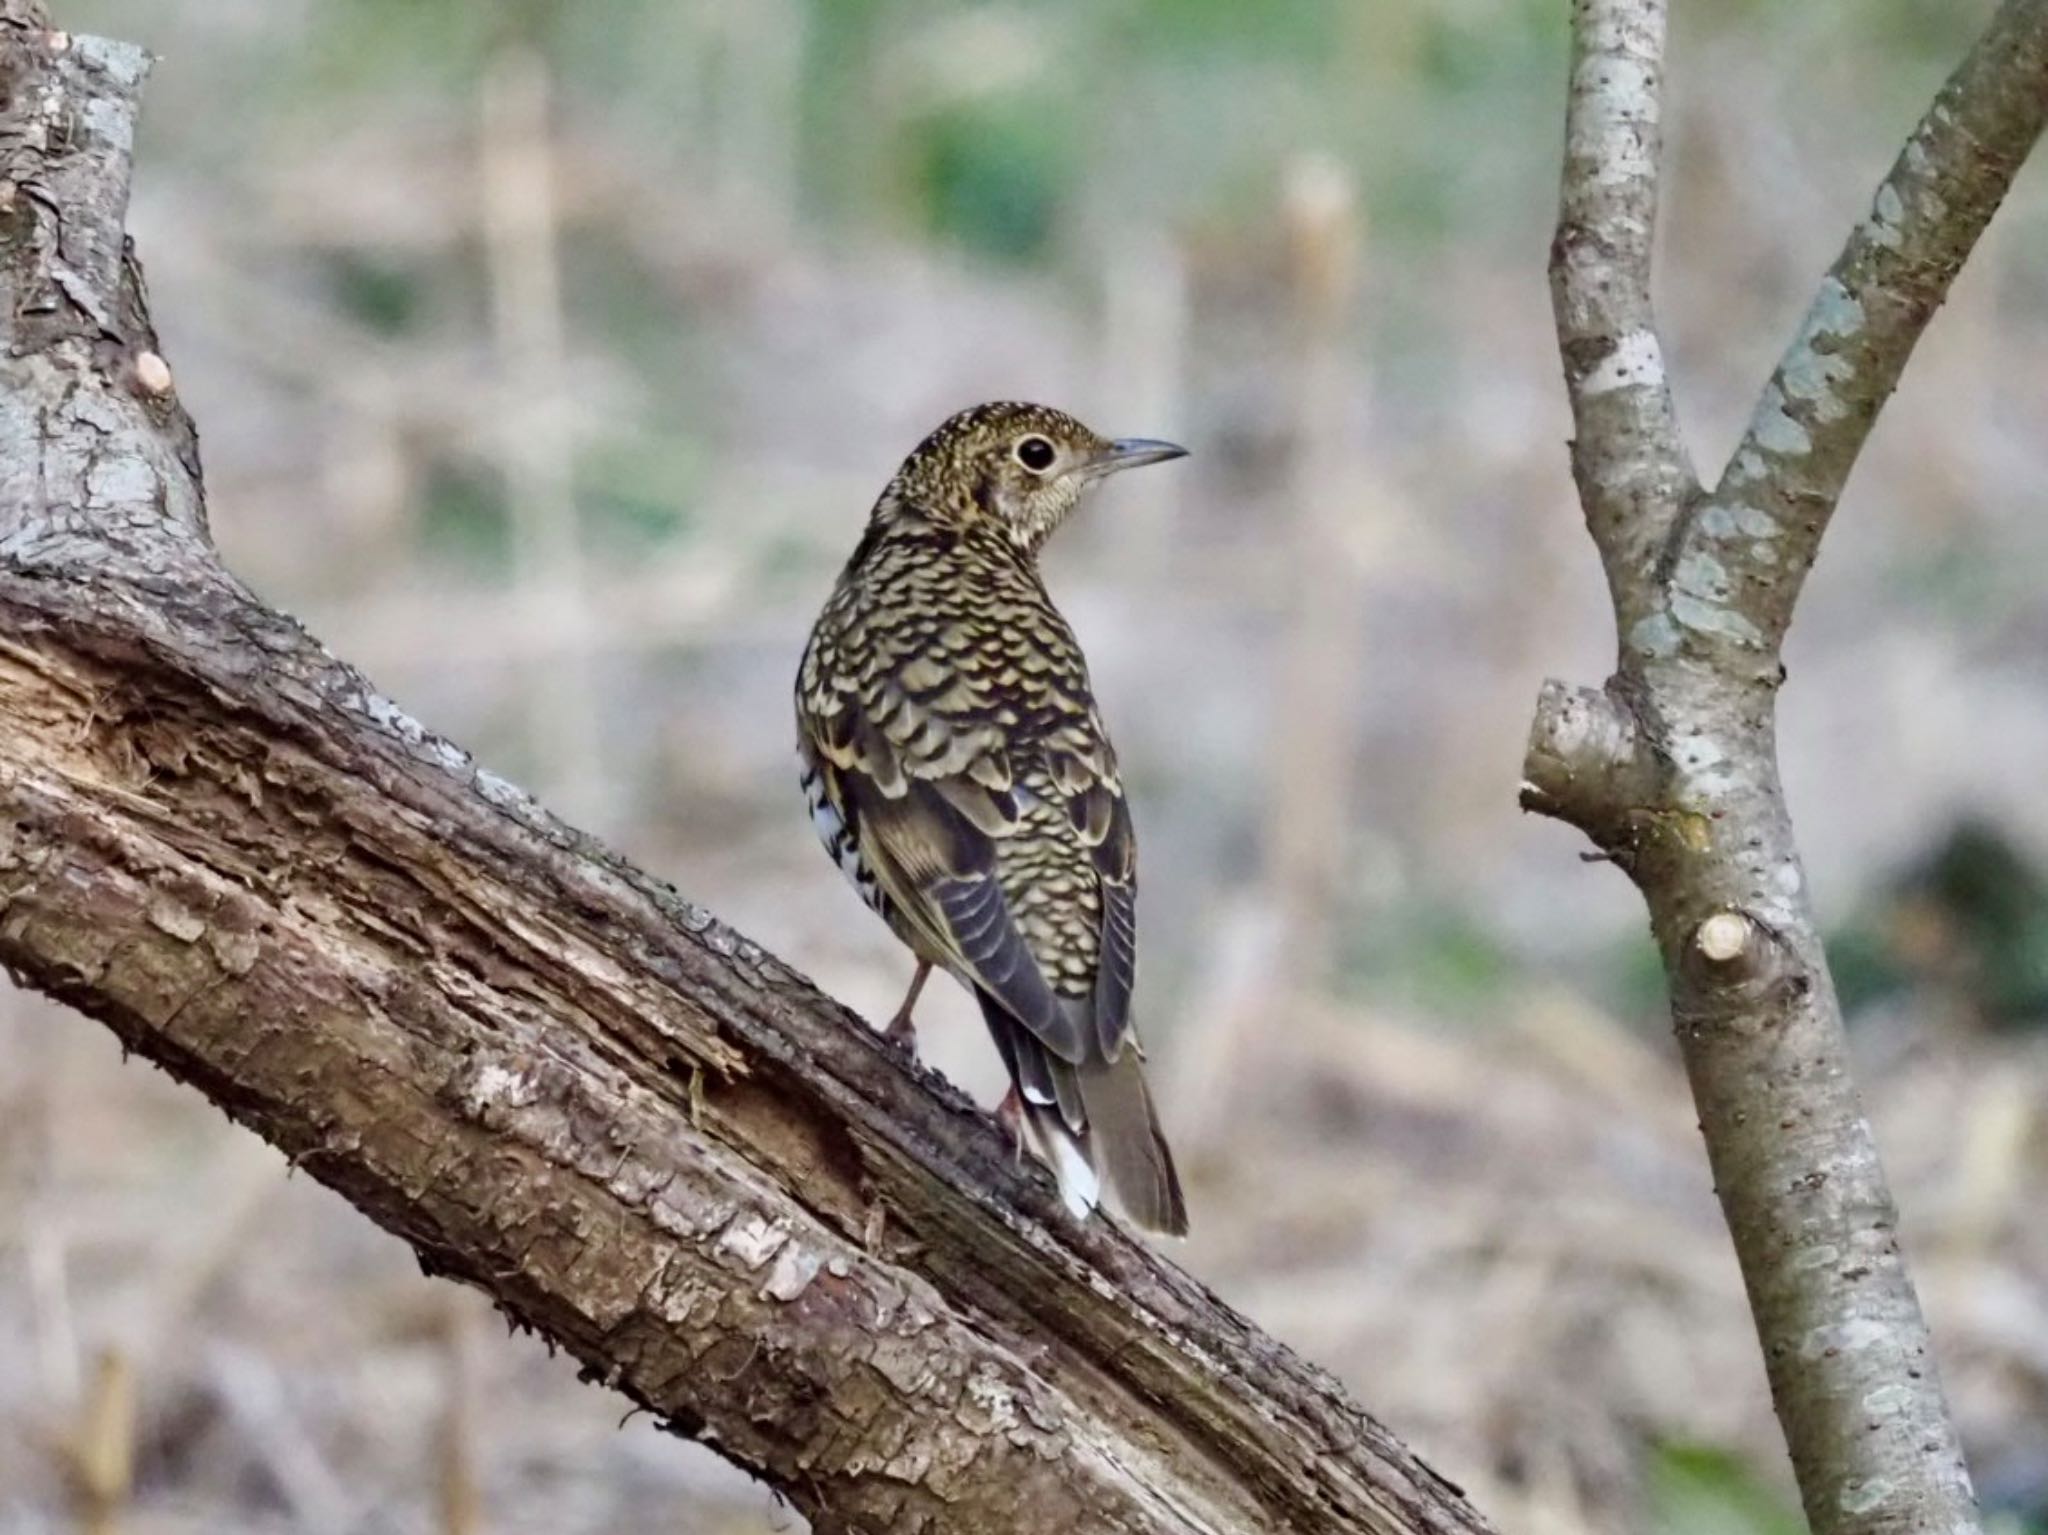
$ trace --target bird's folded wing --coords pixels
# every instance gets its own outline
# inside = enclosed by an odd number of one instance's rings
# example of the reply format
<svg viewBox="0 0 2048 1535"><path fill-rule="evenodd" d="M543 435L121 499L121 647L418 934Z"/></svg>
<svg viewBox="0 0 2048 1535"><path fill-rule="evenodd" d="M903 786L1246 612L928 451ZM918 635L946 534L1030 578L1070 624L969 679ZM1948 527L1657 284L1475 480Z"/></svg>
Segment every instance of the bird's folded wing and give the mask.
<svg viewBox="0 0 2048 1535"><path fill-rule="evenodd" d="M910 778L901 797L890 798L855 773L847 785L880 881L913 922L955 960L959 971L994 997L1056 1056L1074 1063L1086 1053L1082 1011L1054 994L1011 912L997 876L995 841L952 804L938 784Z"/></svg>
<svg viewBox="0 0 2048 1535"><path fill-rule="evenodd" d="M1039 745L1050 774L1034 777L1041 797L1059 802L1080 844L1074 855L1092 862L1103 900L1098 965L1090 993L1076 997L1057 996L998 878L1002 844L1019 835L1042 835L1042 820L1028 828L1031 792L1013 780L1010 746L983 718L933 707L930 698L911 698L890 678L861 703L843 694L815 728L815 750L836 777L836 793L856 822L863 857L899 915L931 949L1001 1004L1048 1050L1066 1062L1117 1057L1130 1031L1130 990L1137 951L1135 844L1112 756L1093 713L1071 721L1057 742Z"/></svg>
<svg viewBox="0 0 2048 1535"><path fill-rule="evenodd" d="M1136 888L1135 841L1127 804L1112 769L1068 801L1068 811L1091 852L1103 909L1098 965L1092 1008L1096 1048L1104 1059L1116 1061L1131 1032L1131 1005L1136 963Z"/></svg>

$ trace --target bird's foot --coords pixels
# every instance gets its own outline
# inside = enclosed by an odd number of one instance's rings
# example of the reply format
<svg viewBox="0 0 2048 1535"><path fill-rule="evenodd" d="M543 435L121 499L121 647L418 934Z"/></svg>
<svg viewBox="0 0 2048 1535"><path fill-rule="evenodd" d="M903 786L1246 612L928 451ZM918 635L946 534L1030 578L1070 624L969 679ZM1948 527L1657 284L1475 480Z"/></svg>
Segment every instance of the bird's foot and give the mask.
<svg viewBox="0 0 2048 1535"><path fill-rule="evenodd" d="M905 1052L913 1060L917 1058L916 1028L908 1007L898 1010L882 1031L885 1039L890 1045Z"/></svg>
<svg viewBox="0 0 2048 1535"><path fill-rule="evenodd" d="M920 959L904 999L883 1032L886 1039L894 1046L906 1052L914 1061L917 1057L916 1038L913 1014L917 1001L933 967L930 962Z"/></svg>
<svg viewBox="0 0 2048 1535"><path fill-rule="evenodd" d="M1024 1102L1017 1088L1013 1085L994 1111L996 1121L1010 1143L1014 1164L1021 1166L1024 1159L1025 1142L1024 1135Z"/></svg>

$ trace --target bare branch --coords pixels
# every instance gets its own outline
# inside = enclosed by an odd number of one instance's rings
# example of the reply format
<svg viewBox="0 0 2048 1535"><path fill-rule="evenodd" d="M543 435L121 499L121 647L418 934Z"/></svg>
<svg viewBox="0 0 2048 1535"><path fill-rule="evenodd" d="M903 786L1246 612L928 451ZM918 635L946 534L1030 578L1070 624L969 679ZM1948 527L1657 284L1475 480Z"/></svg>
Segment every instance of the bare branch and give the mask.
<svg viewBox="0 0 2048 1535"><path fill-rule="evenodd" d="M1770 383L1720 488L1703 498L1684 469L1647 299L1663 8L1652 0L1580 0L1559 242L1553 261L1560 341L1579 434L1574 460L1582 503L1609 577L1620 641L1620 669L1601 691L1545 683L1526 755L1524 805L1578 825L1642 890L1664 958L1677 1034L1809 1521L1818 1535L1975 1531L1978 1512L1899 1241L1895 1207L1850 1070L1840 1011L1786 808L1774 741L1780 646L1827 521L1880 406L2048 116L2048 0L2010 0L1928 113L1845 248Z"/></svg>
<svg viewBox="0 0 2048 1535"><path fill-rule="evenodd" d="M0 184L15 192L0 216L0 961L16 977L106 1022L128 1047L196 1087L414 1247L426 1269L463 1278L680 1433L702 1437L781 1488L821 1531L951 1535L1125 1530L1140 1535L1484 1535L1483 1521L1334 1385L1106 1220L1068 1222L1045 1176L1019 1167L986 1116L888 1051L865 1026L752 944L562 824L407 717L222 571L206 540L193 440L119 236L140 55L122 46L0 26Z"/></svg>
<svg viewBox="0 0 2048 1535"><path fill-rule="evenodd" d="M1666 0L1576 0L1559 220L1550 256L1553 307L1574 421L1573 468L1590 529L1598 545L1617 608L1630 625L1647 609L1656 557L1676 513L1697 487L1680 434L1650 296L1660 168Z"/></svg>
<svg viewBox="0 0 2048 1535"><path fill-rule="evenodd" d="M1865 441L1921 336L2048 121L2048 0L2009 0L1936 98L1876 193L1869 216L1853 230L1759 401L1748 429L1710 501L1687 528L1672 608L1679 624L1736 646L1772 666L1820 540Z"/></svg>

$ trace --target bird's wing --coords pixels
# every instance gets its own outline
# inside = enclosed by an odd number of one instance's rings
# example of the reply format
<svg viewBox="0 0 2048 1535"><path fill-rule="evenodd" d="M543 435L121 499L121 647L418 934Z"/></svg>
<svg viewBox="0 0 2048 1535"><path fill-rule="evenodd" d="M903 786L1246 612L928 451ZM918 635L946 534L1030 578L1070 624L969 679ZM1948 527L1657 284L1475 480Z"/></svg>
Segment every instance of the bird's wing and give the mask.
<svg viewBox="0 0 2048 1535"><path fill-rule="evenodd" d="M1097 1048L1105 1059L1116 1060L1131 1032L1131 1007L1136 961L1136 847L1128 806L1111 759L1107 771L1068 801L1068 812L1089 852L1100 895L1102 915L1092 1011Z"/></svg>
<svg viewBox="0 0 2048 1535"><path fill-rule="evenodd" d="M899 912L963 975L994 997L1051 1052L1068 1062L1081 1060L1087 1050L1085 1009L1055 994L1011 908L1000 877L999 842L1016 815L1011 796L970 788L971 781L902 775L900 794L885 793L885 779L857 767L842 769L842 785L858 816L864 851ZM972 812L961 809L961 800L979 801Z"/></svg>
<svg viewBox="0 0 2048 1535"><path fill-rule="evenodd" d="M1075 1063L1120 1040L1128 1010L1131 951L1129 823L1106 751L1094 742L1093 720L1069 722L1056 733L1066 749L1045 748L1039 755L1060 768L1027 788L1013 775L1013 741L974 682L923 677L914 662L869 679L866 685L816 700L807 714L811 749L833 776L832 790L853 821L862 854L898 915L928 950L992 996L1056 1057ZM1085 958L1092 971L1096 952L1114 960L1079 994L1060 995L1047 976L1061 973L1058 921L1018 920L1016 855L1031 856L1056 818L1065 847L1041 850L1092 878L1095 865L1107 862L1121 877L1099 940L1090 932ZM1060 810L1057 818L1032 813L1040 807Z"/></svg>

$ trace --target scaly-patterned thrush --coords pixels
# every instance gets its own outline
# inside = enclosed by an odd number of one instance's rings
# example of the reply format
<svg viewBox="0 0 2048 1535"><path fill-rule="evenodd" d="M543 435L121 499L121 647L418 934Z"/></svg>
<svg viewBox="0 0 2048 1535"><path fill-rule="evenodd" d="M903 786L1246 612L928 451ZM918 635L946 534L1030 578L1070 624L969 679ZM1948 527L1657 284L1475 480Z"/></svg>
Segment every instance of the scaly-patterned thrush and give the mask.
<svg viewBox="0 0 2048 1535"><path fill-rule="evenodd" d="M913 1044L912 1009L933 966L953 974L976 997L1012 1082L1000 1113L1014 1136L1026 1128L1077 1216L1095 1207L1103 1180L1138 1224L1177 1235L1188 1228L1183 1194L1143 1074L1131 1009L1135 954L1135 844L1125 796L1078 641L1046 592L1038 567L1039 552L1091 485L1120 470L1184 456L1182 447L1147 439L1108 441L1059 410L996 402L957 413L922 442L890 480L809 639L795 693L803 786L826 851L919 961L889 1034Z"/></svg>

